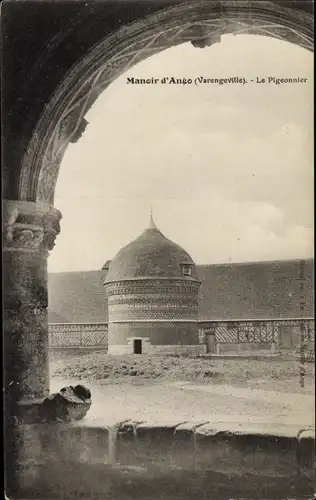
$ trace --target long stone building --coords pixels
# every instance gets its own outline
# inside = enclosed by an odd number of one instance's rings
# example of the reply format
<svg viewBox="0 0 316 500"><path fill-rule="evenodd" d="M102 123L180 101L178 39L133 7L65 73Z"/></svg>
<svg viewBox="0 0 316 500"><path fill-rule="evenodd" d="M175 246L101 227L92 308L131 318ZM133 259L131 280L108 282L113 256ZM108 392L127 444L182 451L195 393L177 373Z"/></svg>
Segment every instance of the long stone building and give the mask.
<svg viewBox="0 0 316 500"><path fill-rule="evenodd" d="M151 217L150 225L137 239L119 251L112 261L107 261L101 270L49 274L49 317L51 341L51 346L106 346L109 353L143 353L166 352L179 353L188 352L197 353L210 352L219 354L253 352L298 352L303 344L310 352L314 345L313 294L313 259L207 265L196 265L186 251L165 237L156 226Z"/></svg>

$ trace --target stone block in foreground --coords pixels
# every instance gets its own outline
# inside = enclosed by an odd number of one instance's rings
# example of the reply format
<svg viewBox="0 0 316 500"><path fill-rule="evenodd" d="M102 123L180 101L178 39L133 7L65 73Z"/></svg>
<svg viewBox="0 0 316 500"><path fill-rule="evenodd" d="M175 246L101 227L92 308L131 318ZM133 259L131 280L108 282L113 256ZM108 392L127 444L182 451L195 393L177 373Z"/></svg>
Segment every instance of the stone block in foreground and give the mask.
<svg viewBox="0 0 316 500"><path fill-rule="evenodd" d="M149 423L128 421L120 424L117 435L116 458L121 465L132 465L148 467L158 465L162 468L170 468L173 445L173 435L178 424L174 423Z"/></svg>
<svg viewBox="0 0 316 500"><path fill-rule="evenodd" d="M136 431L136 427L143 422L139 421L128 420L119 424L117 431L115 447L116 449L115 454L117 463L125 465L133 465L138 463L139 457L139 452L137 444Z"/></svg>
<svg viewBox="0 0 316 500"><path fill-rule="evenodd" d="M247 427L230 430L228 425L207 424L196 429L195 442L196 468L202 470L211 470L227 474L231 476L249 474L270 477L292 477L298 475L298 462L297 457L298 443L296 433L291 430L287 433L277 434L265 429L256 431L255 429L247 430Z"/></svg>
<svg viewBox="0 0 316 500"><path fill-rule="evenodd" d="M77 385L75 386L69 386L63 388L57 393L52 394L45 398L41 406L40 412L42 421L50 422L78 420L82 419L86 414L90 408L91 404L91 391L82 385Z"/></svg>
<svg viewBox="0 0 316 500"><path fill-rule="evenodd" d="M190 490L190 494L204 500L215 497L218 491L227 494L227 498L234 498L233 493L242 498L247 493L249 498L301 498L314 493L314 450L315 438L313 430L303 430L297 433L297 429L275 426L248 424L189 422L172 423L125 421L110 429L101 421L84 421L49 423L21 426L24 447L21 456L21 488L26 492L33 491L50 493L51 498L102 498L134 498L135 492L144 489L144 498L148 498L159 487L162 498L167 498L164 493L172 491L169 499L176 500L179 492ZM181 500L189 496L180 496Z"/></svg>
<svg viewBox="0 0 316 500"><path fill-rule="evenodd" d="M301 474L310 477L314 480L316 484L315 475L315 429L307 429L299 432L298 437L298 457L299 467Z"/></svg>
<svg viewBox="0 0 316 500"><path fill-rule="evenodd" d="M202 426L209 422L204 421L199 422L186 422L177 426L175 429L173 437L172 458L172 466L178 468L189 470L195 470L196 466L195 445L195 434L197 429Z"/></svg>
<svg viewBox="0 0 316 500"><path fill-rule="evenodd" d="M197 422L161 423L151 423L125 422L119 426L116 445L116 458L119 464L136 466L203 471L210 471L231 476L241 476L248 474L273 478L289 478L301 475L300 468L312 471L313 455L312 445L314 438L309 435L302 435L299 441L296 429L290 428L282 429L266 425L251 425Z"/></svg>
<svg viewBox="0 0 316 500"><path fill-rule="evenodd" d="M21 440L23 447L20 456L20 488L25 491L30 489L35 491L39 488L43 491L55 491L58 486L73 488L80 483L82 478L77 478L78 466L83 470L86 465L90 471L95 466L99 471L108 464L112 464L113 458L110 452L111 448L109 445L111 437L111 432L109 428L98 424L94 425L83 422L77 421L73 422L64 422L32 424L22 424L21 429Z"/></svg>

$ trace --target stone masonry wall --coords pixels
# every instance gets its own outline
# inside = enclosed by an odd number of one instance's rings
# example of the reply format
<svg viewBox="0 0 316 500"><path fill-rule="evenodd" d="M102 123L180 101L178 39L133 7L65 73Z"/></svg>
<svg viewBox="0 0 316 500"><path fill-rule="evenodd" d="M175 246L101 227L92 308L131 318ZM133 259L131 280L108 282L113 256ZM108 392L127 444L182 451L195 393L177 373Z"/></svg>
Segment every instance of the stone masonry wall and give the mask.
<svg viewBox="0 0 316 500"><path fill-rule="evenodd" d="M189 490L200 498L211 498L219 492L237 496L249 494L249 498L271 498L277 491L282 498L296 498L303 494L312 496L315 489L315 429L297 431L290 427L280 428L267 425L241 425L222 423L196 422L181 422L161 423L125 421L110 428L97 421L90 425L83 421L66 424L50 424L24 425L22 440L24 447L21 456L21 481L20 488L26 495L30 492L44 492L45 498L77 498L83 496L90 498L113 498L116 488L125 488L125 496L120 495L114 498L134 498L132 490L140 493L147 484L148 494L138 498L152 498L153 487L157 498L163 498L160 488L166 495L166 489L184 490L188 496ZM175 494L171 498L184 498Z"/></svg>
<svg viewBox="0 0 316 500"><path fill-rule="evenodd" d="M108 327L108 337L109 353L124 354L133 352L132 338L142 338L142 353L150 353L150 345L169 346L169 352L172 345L181 346L198 345L198 296L199 282L193 280L175 279L142 279L138 280L129 280L107 284L109 322Z"/></svg>
<svg viewBox="0 0 316 500"><path fill-rule="evenodd" d="M142 345L142 354L153 355L184 355L197 356L206 353L206 346L202 345L153 345L145 338ZM133 339L130 339L126 345L113 345L109 346L108 353L118 355L129 354L133 354Z"/></svg>
<svg viewBox="0 0 316 500"><path fill-rule="evenodd" d="M171 346L174 346L174 351L178 351L189 346L198 347L199 342L198 331L198 322L170 322L139 322L113 323L109 324L108 345L108 352L113 354L117 353L117 346L127 346L127 348L119 348L121 353L133 353L133 348L132 341L137 338L142 340L143 353L163 351L168 345L170 351Z"/></svg>
<svg viewBox="0 0 316 500"><path fill-rule="evenodd" d="M50 348L64 348L95 347L107 349L108 343L108 327L107 323L54 323L48 324L49 342Z"/></svg>
<svg viewBox="0 0 316 500"><path fill-rule="evenodd" d="M108 304L109 322L144 320L148 319L167 320L177 319L188 320L198 320L198 288L199 284L195 282L188 282L184 280L165 280L140 280L112 283L107 285Z"/></svg>

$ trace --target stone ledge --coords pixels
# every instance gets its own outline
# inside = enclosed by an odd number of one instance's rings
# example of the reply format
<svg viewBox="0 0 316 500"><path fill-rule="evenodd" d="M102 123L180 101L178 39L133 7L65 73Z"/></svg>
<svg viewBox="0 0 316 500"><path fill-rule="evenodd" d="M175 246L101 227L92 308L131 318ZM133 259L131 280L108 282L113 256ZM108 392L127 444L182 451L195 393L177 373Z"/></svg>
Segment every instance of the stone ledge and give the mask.
<svg viewBox="0 0 316 500"><path fill-rule="evenodd" d="M314 449L315 437L312 429L302 431L298 434L296 429L266 425L247 424L247 428L242 424L213 423L205 422L153 423L127 421L118 428L116 447L116 460L122 465L154 466L161 469L168 469L206 470L227 474L231 476L248 474L275 477L312 476L314 472Z"/></svg>
<svg viewBox="0 0 316 500"><path fill-rule="evenodd" d="M254 431L231 431L226 428L225 430L211 424L207 424L197 429L195 436L196 444L195 451L197 461L196 468L210 470L226 473L230 475L241 475L245 474L262 475L269 477L289 477L297 475L298 471L297 450L297 440L295 436L280 436L270 433L261 433Z"/></svg>
<svg viewBox="0 0 316 500"><path fill-rule="evenodd" d="M90 490L96 487L92 477L101 477L103 470L104 478L120 475L142 476L146 481L151 478L176 477L180 474L193 474L195 478L200 477L203 484L217 479L221 484L231 480L238 490L247 478L248 483L264 489L266 484L277 485L292 485L298 483L310 493L314 487L315 431L311 429L301 430L298 434L296 429L288 428L276 429L272 426L249 424L246 431L241 424L198 422L180 422L176 423L129 421L122 422L111 428L106 427L102 423L83 420L69 423L46 423L21 426L24 447L21 456L21 487L23 491L30 490L54 491L53 485L60 481L63 488L75 492ZM78 471L83 471L78 479Z"/></svg>
<svg viewBox="0 0 316 500"><path fill-rule="evenodd" d="M57 480L57 477L64 474L76 464L102 465L109 464L113 461L109 453L112 449L109 445L111 431L107 427L98 425L92 426L84 421L75 421L73 422L31 424L24 424L20 426L20 435L21 445L20 462L21 468L20 483L19 487L23 489L37 489L37 484L42 481L43 471L45 476L47 469L51 471L51 481Z"/></svg>
<svg viewBox="0 0 316 500"><path fill-rule="evenodd" d="M42 457L45 461L52 459L70 461L96 463L111 463L108 456L110 428L104 426L87 424L87 422L81 421L70 422L33 424L26 424L22 426L24 446L23 451L23 459Z"/></svg>
<svg viewBox="0 0 316 500"><path fill-rule="evenodd" d="M173 423L158 423L154 424L141 422L143 423L133 423L130 431L133 435L134 440L130 440L128 435L120 433L120 428L118 429L116 458L120 464L136 465L148 467L152 465L157 466L163 469L173 467L173 463L174 451L173 446L175 430L179 424ZM133 459L134 463L131 463L127 448L122 446L124 439L126 444L126 437L133 448ZM125 429L128 424L124 423Z"/></svg>
<svg viewBox="0 0 316 500"><path fill-rule="evenodd" d="M36 498L40 499L44 498L70 500L87 498L97 500L109 499L114 500L127 500L136 499L157 500L158 498L166 500L180 500L191 498L202 500L218 499L225 500L240 498L259 500L272 498L300 500L301 499L313 499L314 488L310 483L300 478L267 478L263 476L257 476L245 475L232 478L224 474L208 471L174 470L166 471L127 467L119 467L97 464L68 463L62 466L56 462L52 464L41 468L36 487L25 489L22 493L24 498Z"/></svg>
<svg viewBox="0 0 316 500"><path fill-rule="evenodd" d="M315 429L307 429L301 430L298 434L298 444L299 442L298 451L298 458L299 468L302 475L306 475L312 478L313 476L315 479Z"/></svg>

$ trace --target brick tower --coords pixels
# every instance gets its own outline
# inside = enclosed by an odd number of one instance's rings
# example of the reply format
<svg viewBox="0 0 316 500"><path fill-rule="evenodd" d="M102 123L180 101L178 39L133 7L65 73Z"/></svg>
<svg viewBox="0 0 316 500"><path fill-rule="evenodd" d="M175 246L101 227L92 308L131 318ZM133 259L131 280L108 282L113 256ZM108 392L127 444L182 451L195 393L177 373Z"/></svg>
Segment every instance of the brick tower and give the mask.
<svg viewBox="0 0 316 500"><path fill-rule="evenodd" d="M198 353L200 349L198 338L198 294L200 283L193 260L185 250L165 237L156 226L151 213L149 226L138 238L120 250L111 262L104 284L106 288L108 300L108 353L113 354L140 354L187 353Z"/></svg>

